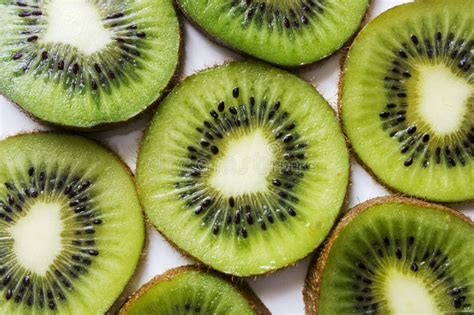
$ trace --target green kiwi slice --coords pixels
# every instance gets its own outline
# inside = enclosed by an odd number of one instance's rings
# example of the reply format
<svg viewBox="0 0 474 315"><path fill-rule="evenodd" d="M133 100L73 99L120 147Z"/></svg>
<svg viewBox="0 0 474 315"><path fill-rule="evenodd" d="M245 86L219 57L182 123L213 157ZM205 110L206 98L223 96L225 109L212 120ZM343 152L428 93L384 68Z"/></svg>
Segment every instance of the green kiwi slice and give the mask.
<svg viewBox="0 0 474 315"><path fill-rule="evenodd" d="M127 121L141 113L160 98L176 70L179 60L180 38L179 24L171 0L117 1L96 1L80 0L74 1L52 0L44 1L22 0L18 1L0 0L0 92L27 112L41 120L57 125L81 129L88 129Z"/></svg>
<svg viewBox="0 0 474 315"><path fill-rule="evenodd" d="M185 314L249 314L270 315L269 311L245 283L235 283L214 272L207 272L195 266L184 266L172 269L152 279L131 296L129 300L120 311L119 315L164 314L162 315Z"/></svg>
<svg viewBox="0 0 474 315"><path fill-rule="evenodd" d="M63 314L104 314L119 296L132 275L141 256L145 236L143 216L130 172L116 155L90 140L77 136L47 133L17 135L0 142L0 314L43 314L55 312Z"/></svg>
<svg viewBox="0 0 474 315"><path fill-rule="evenodd" d="M142 142L137 164L137 180L139 195L148 217L161 233L183 251L219 271L239 276L247 276L267 273L292 264L309 254L326 236L339 213L345 197L349 174L348 154L344 139L333 111L312 86L293 75L266 65L250 62L235 62L207 70L185 79L161 104Z"/></svg>
<svg viewBox="0 0 474 315"><path fill-rule="evenodd" d="M376 178L393 189L409 195L436 201L454 202L474 199L474 65L474 12L471 1L453 0L431 0L402 5L385 12L368 25L356 39L347 57L341 95L341 106L343 125L354 151Z"/></svg>
<svg viewBox="0 0 474 315"><path fill-rule="evenodd" d="M176 0L178 5L188 18L215 39L234 49L275 64L286 66L299 66L320 60L332 54L344 45L358 29L369 6L369 0L295 0L291 1L275 0Z"/></svg>
<svg viewBox="0 0 474 315"><path fill-rule="evenodd" d="M472 314L474 309L474 226L471 220L459 212L448 208L412 199L393 197L386 197L371 200L356 207L343 218L332 233L318 260L311 265L307 276L304 294L307 314L457 314L463 313Z"/></svg>

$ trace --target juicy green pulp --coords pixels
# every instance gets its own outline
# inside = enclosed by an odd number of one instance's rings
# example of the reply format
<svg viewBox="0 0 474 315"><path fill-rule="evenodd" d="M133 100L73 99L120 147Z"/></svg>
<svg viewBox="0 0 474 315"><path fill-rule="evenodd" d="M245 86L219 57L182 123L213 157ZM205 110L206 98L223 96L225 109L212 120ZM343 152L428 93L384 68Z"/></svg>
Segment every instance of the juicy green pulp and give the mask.
<svg viewBox="0 0 474 315"><path fill-rule="evenodd" d="M19 18L12 1L0 1L0 19L2 23L0 27L0 93L27 111L41 120L65 127L82 128L90 128L106 124L124 122L136 116L150 106L161 96L172 77L179 62L180 31L176 13L170 0L160 0L128 1L123 4L132 12L146 35L140 48L140 55L136 65L128 64L123 69L126 75L108 82L108 87L94 91L88 86L80 90L72 90L62 79L58 80L57 75L41 73L33 73L29 71L25 74L18 69L18 60L12 60L12 55L18 51L18 37L25 42L28 35L17 35L24 27L18 23ZM82 60L94 58L83 55ZM27 45L39 45L34 42ZM37 35L41 38L41 33Z"/></svg>
<svg viewBox="0 0 474 315"><path fill-rule="evenodd" d="M145 229L143 216L132 177L115 155L92 141L76 136L42 133L16 136L0 142L0 196L4 197L8 193L3 182L27 173L29 166L33 164L45 170L68 171L95 178L91 188L103 223L95 229L95 242L100 255L93 258L92 265L77 279L71 279L74 289L65 291L67 300L57 302L57 312L64 314L94 314L105 313L118 297L133 274L140 259L145 237ZM51 312L46 305L42 310L38 306L28 307L25 302L15 303L13 298L7 302L5 298L5 287L0 296L0 314L39 314Z"/></svg>
<svg viewBox="0 0 474 315"><path fill-rule="evenodd" d="M391 67L390 62L393 58L393 49L404 42L409 42L411 34L417 34L421 39L424 34L433 34L438 30L455 33L456 37L473 38L473 29L465 26L474 24L474 17L471 3L467 1L438 1L432 0L402 5L386 12L374 20L360 33L349 53L345 67L344 81L341 99L344 130L349 138L353 148L362 162L371 170L377 179L394 189L409 195L436 201L453 202L474 199L474 164L471 157L463 167L450 168L444 163L438 164L432 163L428 168L422 168L420 163L405 168L404 163L407 156L400 153L400 143L395 137L391 138L383 129L379 114L387 103L384 78ZM447 27L450 20L453 24L451 30ZM461 29L465 29L467 33L461 34Z"/></svg>
<svg viewBox="0 0 474 315"><path fill-rule="evenodd" d="M188 17L218 41L245 53L275 64L286 66L297 66L311 63L322 59L332 54L341 47L356 31L361 23L369 4L369 0L325 0L323 4L325 10L323 14L319 14L310 19L309 24L288 30L274 21L271 28L265 20L262 26L254 21L245 26L244 16L231 13L231 0L178 0L177 3ZM266 1L268 6L277 1ZM288 7L280 2L279 7Z"/></svg>
<svg viewBox="0 0 474 315"><path fill-rule="evenodd" d="M469 289L464 293L468 301L474 299L474 294L472 290L474 271L474 229L472 225L460 219L451 213L407 204L390 202L390 203L372 206L355 217L341 230L333 244L321 275L321 279L319 298L317 305L319 314L339 314L353 312L352 306L358 293L354 292L348 274L354 276L357 271L356 261L351 260L354 255L377 272L383 272L385 268L391 266L386 259L384 264L381 263L382 259L377 256L375 247L370 245L376 238L380 243L382 235L388 235L391 239L391 243L396 238L400 239L402 248L406 246L408 237L414 236L415 242L413 246L419 250L417 254L423 255L426 246L431 246L442 250L449 258L450 274L455 276L455 280L466 279L469 284ZM444 286L435 281L426 283L432 286L431 294L442 293L444 299L436 301L445 313L455 313L463 309L454 309L449 291L440 292ZM403 266L404 255L401 263L392 252L390 261L406 274L416 274L410 270L410 266ZM420 269L416 275L423 277L423 270L430 271L427 265L421 266L419 263ZM369 254L364 254L367 248L371 248ZM383 305L386 300L378 303ZM372 285L377 286L378 282Z"/></svg>
<svg viewBox="0 0 474 315"><path fill-rule="evenodd" d="M246 62L242 63L236 62L202 72L186 79L161 104L143 140L137 164L137 181L140 199L151 222L170 240L188 254L222 272L240 276L263 274L292 264L307 255L323 241L338 215L345 198L349 175L348 152L334 113L323 98L308 84L290 74L262 64ZM215 108L220 101L226 101L227 107L247 102L252 95L258 100L267 99L270 105L277 100L281 101L281 109L288 111L309 144L306 151L311 168L305 174L294 193L299 198L296 217L289 217L284 222L275 218L275 223L262 232L256 223L249 232L249 239L244 240L232 234L213 235L210 228L201 224L201 218L179 198L174 186L183 163L187 155L187 146L191 144L185 135L196 135L195 128L201 125L203 120L208 119L210 110ZM232 91L235 86L241 87L239 99L232 98Z"/></svg>
<svg viewBox="0 0 474 315"><path fill-rule="evenodd" d="M146 291L141 297L134 301L124 314L130 315L153 314L182 314L186 313L205 314L255 314L255 312L241 293L228 282L214 275L196 271L186 271L174 276L170 279L162 280ZM195 312L196 303L200 305L200 312ZM189 302L191 309L186 312L185 307Z"/></svg>

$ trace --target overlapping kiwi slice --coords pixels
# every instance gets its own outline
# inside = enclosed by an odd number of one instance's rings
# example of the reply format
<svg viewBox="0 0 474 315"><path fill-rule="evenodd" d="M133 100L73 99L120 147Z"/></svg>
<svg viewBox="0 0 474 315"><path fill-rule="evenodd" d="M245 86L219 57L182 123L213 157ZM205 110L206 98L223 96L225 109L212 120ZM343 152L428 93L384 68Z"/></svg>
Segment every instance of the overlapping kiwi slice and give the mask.
<svg viewBox="0 0 474 315"><path fill-rule="evenodd" d="M474 13L472 1L452 0L431 0L402 5L386 12L369 24L359 35L349 53L345 67L341 100L342 117L345 130L358 157L380 181L403 193L437 201L458 201L474 199Z"/></svg>
<svg viewBox="0 0 474 315"><path fill-rule="evenodd" d="M473 314L474 308L474 223L468 218L454 210L420 201L395 197L375 199L359 205L344 217L334 231L316 263L310 266L304 293L307 314Z"/></svg>
<svg viewBox="0 0 474 315"><path fill-rule="evenodd" d="M140 199L150 220L169 240L186 253L222 272L240 276L246 276L267 273L294 263L308 254L325 238L339 213L345 197L349 174L348 154L343 137L334 114L326 102L311 85L288 73L263 64L248 62L235 62L204 71L185 79L161 104L142 142L137 165L137 178Z"/></svg>
<svg viewBox="0 0 474 315"><path fill-rule="evenodd" d="M164 315L185 314L249 314L270 315L269 311L247 285L232 282L217 273L205 271L195 266L184 266L172 269L161 275L154 278L132 295L129 300L122 308L119 314L124 315L160 314Z"/></svg>
<svg viewBox="0 0 474 315"><path fill-rule="evenodd" d="M0 0L0 92L27 111L41 120L66 127L87 128L127 121L144 110L160 97L174 73L178 63L180 40L179 24L171 0L118 1L60 0L37 1L31 0Z"/></svg>
<svg viewBox="0 0 474 315"><path fill-rule="evenodd" d="M63 314L103 314L120 294L133 273L140 258L144 240L144 221L133 181L129 171L115 155L94 142L78 136L43 133L13 136L0 142L0 314L39 314L56 312Z"/></svg>
<svg viewBox="0 0 474 315"><path fill-rule="evenodd" d="M235 49L272 63L287 66L296 66L311 63L327 57L343 46L346 41L355 33L361 23L369 4L369 0L296 0L292 1L276 0L176 0L177 3L185 14L212 37Z"/></svg>

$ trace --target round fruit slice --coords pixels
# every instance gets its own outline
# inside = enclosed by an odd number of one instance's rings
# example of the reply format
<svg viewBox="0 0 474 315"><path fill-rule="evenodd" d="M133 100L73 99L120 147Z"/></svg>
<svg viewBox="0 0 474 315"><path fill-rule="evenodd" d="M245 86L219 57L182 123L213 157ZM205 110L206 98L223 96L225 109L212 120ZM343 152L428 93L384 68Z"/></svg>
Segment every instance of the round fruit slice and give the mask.
<svg viewBox="0 0 474 315"><path fill-rule="evenodd" d="M171 0L115 1L60 0L40 1L20 1L0 0L0 92L27 111L41 120L62 126L86 129L112 123L125 122L143 111L161 96L177 68L180 42L179 24Z"/></svg>
<svg viewBox="0 0 474 315"><path fill-rule="evenodd" d="M236 62L205 71L184 80L162 103L145 136L138 158L137 177L140 198L151 221L171 242L190 255L222 272L239 276L263 274L294 263L308 254L318 246L330 230L344 201L349 175L348 154L343 137L334 114L326 102L311 85L288 73L262 64Z"/></svg>
<svg viewBox="0 0 474 315"><path fill-rule="evenodd" d="M82 137L47 133L13 136L0 143L0 314L41 314L56 311L61 314L98 314L106 312L121 292L136 268L144 243L144 221L131 174L117 156L95 143Z"/></svg>
<svg viewBox="0 0 474 315"><path fill-rule="evenodd" d="M359 35L349 53L345 69L341 99L343 124L355 152L376 178L390 187L406 194L432 200L450 202L474 199L474 65L474 12L471 1L455 0L430 0L402 5L386 12L369 24Z"/></svg>
<svg viewBox="0 0 474 315"><path fill-rule="evenodd" d="M216 273L206 272L194 266L184 266L172 269L161 275L154 278L134 293L120 311L119 315L164 314L257 314L265 315L270 313L248 286L234 284Z"/></svg>
<svg viewBox="0 0 474 315"><path fill-rule="evenodd" d="M292 1L270 0L176 0L177 3L190 20L194 22L213 38L237 50L275 64L287 66L299 66L320 60L332 54L344 45L357 30L369 5L369 0L296 0Z"/></svg>
<svg viewBox="0 0 474 315"><path fill-rule="evenodd" d="M444 207L406 198L387 197L370 200L356 207L343 218L332 234L317 263L310 266L304 293L307 314L347 314L351 313L392 314L437 314L472 313L474 300L474 223L457 211Z"/></svg>

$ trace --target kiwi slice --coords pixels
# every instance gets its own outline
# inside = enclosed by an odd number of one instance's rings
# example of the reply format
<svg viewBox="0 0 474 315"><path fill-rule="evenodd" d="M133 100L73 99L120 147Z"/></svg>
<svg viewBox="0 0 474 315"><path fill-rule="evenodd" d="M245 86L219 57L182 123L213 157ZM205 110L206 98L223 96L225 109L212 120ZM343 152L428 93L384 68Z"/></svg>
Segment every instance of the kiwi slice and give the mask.
<svg viewBox="0 0 474 315"><path fill-rule="evenodd" d="M347 314L351 313L396 314L437 314L474 313L474 291L474 224L469 218L454 210L440 206L406 198L394 197L387 197L370 200L356 207L343 218L332 233L318 260L310 266L304 293L307 314Z"/></svg>
<svg viewBox="0 0 474 315"><path fill-rule="evenodd" d="M178 5L188 18L215 39L234 49L275 64L286 66L299 66L320 60L332 54L344 45L356 31L361 23L369 4L369 0L295 0L291 1L273 0L176 0Z"/></svg>
<svg viewBox="0 0 474 315"><path fill-rule="evenodd" d="M169 270L163 274L155 277L133 294L120 311L119 315L164 314L235 314L259 314L264 315L271 314L258 298L245 283L234 283L215 272L207 272L195 266L184 266Z"/></svg>
<svg viewBox="0 0 474 315"><path fill-rule="evenodd" d="M62 126L87 129L113 123L125 122L145 110L161 96L175 72L179 61L180 35L179 24L171 0L114 1L62 0L36 1L27 0L0 0L0 92L27 111L41 120Z"/></svg>
<svg viewBox="0 0 474 315"><path fill-rule="evenodd" d="M359 35L349 53L345 67L341 99L341 106L344 128L358 157L381 182L398 191L425 199L450 202L474 199L474 65L474 12L471 1L455 0L429 0L398 6L384 13L368 25Z"/></svg>
<svg viewBox="0 0 474 315"><path fill-rule="evenodd" d="M161 104L142 142L137 165L137 180L140 198L150 220L169 240L186 253L222 272L239 276L247 276L266 273L292 264L309 254L326 236L339 213L345 197L349 174L348 154L344 139L333 111L312 86L293 75L266 65L250 62L235 62L198 73L184 80Z"/></svg>
<svg viewBox="0 0 474 315"><path fill-rule="evenodd" d="M47 133L35 133L15 136L0 142L0 314L39 314L55 312L63 314L103 314L115 301L132 275L140 258L145 236L144 221L133 181L129 171L117 156L94 142L78 136Z"/></svg>

